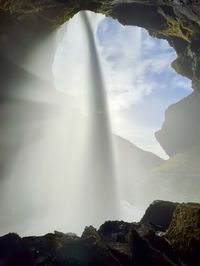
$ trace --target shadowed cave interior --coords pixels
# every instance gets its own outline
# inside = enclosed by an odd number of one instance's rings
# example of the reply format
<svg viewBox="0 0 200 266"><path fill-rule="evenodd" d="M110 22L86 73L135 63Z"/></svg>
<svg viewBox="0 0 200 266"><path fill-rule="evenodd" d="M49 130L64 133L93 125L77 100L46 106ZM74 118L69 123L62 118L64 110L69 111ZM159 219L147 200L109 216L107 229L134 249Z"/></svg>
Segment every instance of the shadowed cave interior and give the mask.
<svg viewBox="0 0 200 266"><path fill-rule="evenodd" d="M2 23L0 36L1 54L1 76L0 143L1 147L0 160L1 185L0 190L0 227L1 235L12 232L0 238L0 265L185 265L199 265L199 179L199 90L199 34L198 5L192 1L142 1L129 1L122 3L118 1L89 1L73 3L69 1L56 1L52 4L45 2L2 1L0 15ZM96 11L118 20L121 24L143 27L146 31L134 27L135 44L133 54L128 54L128 46L122 44L132 35L117 22L118 26L108 18L85 12L74 14L83 9ZM140 122L144 124L147 119L150 126L154 123L155 137L161 146L154 146L156 142L143 143L136 140L148 127L130 137ZM148 42L147 32L154 38L166 39L171 47L161 39L158 47L154 41ZM161 61L151 61L156 55L156 50L162 53L165 64ZM127 121L133 123L135 118L136 123L131 131L124 131ZM154 114L147 99L159 102L161 107L154 107ZM132 115L128 110L133 109L133 120L123 121L125 114ZM132 67L137 64L133 77L125 75ZM151 97L153 88L160 85L160 93ZM133 92L128 90L128 78L134 83ZM177 73L168 71L171 58L173 67ZM172 89L171 98L167 94L167 85ZM159 114L166 109L163 105L169 106L164 117ZM147 109L142 115L138 115L142 106ZM149 52L138 53L146 45ZM177 58L170 57L175 49ZM182 91L175 93L174 90L182 87ZM124 59L133 59L132 65ZM192 92L190 88L188 79L192 81ZM117 34L121 35L125 39L117 39ZM157 76L149 74L157 70ZM149 56L146 62L142 56ZM73 19L63 25L73 15ZM159 100L165 96L166 102ZM129 63L129 68L122 69ZM118 79L113 78L117 72ZM34 237L28 235L45 235ZM122 89L123 82L126 86Z"/></svg>

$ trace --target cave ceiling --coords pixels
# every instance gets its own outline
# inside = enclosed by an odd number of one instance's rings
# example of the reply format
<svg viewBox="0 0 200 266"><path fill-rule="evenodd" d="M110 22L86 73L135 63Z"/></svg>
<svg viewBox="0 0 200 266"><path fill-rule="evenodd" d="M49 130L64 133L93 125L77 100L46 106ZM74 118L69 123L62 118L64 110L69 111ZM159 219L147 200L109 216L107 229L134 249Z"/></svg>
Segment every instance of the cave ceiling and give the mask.
<svg viewBox="0 0 200 266"><path fill-rule="evenodd" d="M12 52L13 56L17 55L22 58L27 54L37 41L50 32L54 30L74 16L79 10L89 10L101 13L116 19L123 25L135 25L147 29L150 35L157 38L166 39L175 50L177 54L177 59L172 63L172 67L180 74L192 80L193 89L198 90L200 83L200 8L198 1L186 0L153 0L124 0L105 1L95 0L76 0L78 1L56 0L52 1L46 0L2 0L0 3L0 37L1 53L4 55Z"/></svg>

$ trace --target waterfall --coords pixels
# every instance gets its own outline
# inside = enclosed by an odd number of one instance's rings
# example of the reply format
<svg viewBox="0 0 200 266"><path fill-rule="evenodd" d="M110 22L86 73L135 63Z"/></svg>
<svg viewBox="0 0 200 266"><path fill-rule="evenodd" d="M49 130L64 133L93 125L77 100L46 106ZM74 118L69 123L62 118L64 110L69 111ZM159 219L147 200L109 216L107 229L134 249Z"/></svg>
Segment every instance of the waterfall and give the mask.
<svg viewBox="0 0 200 266"><path fill-rule="evenodd" d="M109 219L119 218L119 204L117 186L115 174L114 160L112 142L111 131L108 112L107 103L105 92L105 87L95 42L95 38L93 32L87 12L81 12L81 18L84 25L87 38L89 53L89 63L88 74L90 74L89 87L89 115L90 119L89 140L89 149L88 156L87 171L92 176L88 182L90 185L90 191L92 191L92 196L90 204L92 210L97 210L93 214L95 223L95 219L103 221Z"/></svg>
<svg viewBox="0 0 200 266"><path fill-rule="evenodd" d="M51 102L47 100L48 91L44 86L48 87L48 83L42 82L42 78L30 74L30 79L26 80L26 84L22 82L18 85L24 88L22 98L15 103L11 101L6 110L11 116L10 125L4 129L5 145L12 156L12 160L8 161L6 170L4 174L4 179L1 183L0 222L0 235L4 234L10 231L19 233L21 235L41 235L56 230L66 232L70 231L80 234L85 226L92 224L97 227L106 220L119 219L117 183L115 176L112 143L105 93L105 89L91 24L86 13L77 14L77 20L66 28L66 38L69 39L68 30L81 29L83 38L77 44L75 40L70 43L71 48L67 57L63 59L67 67L62 69L68 79L65 85L67 91L63 92L50 88ZM73 96L74 90L78 96L84 92L86 97L86 114L73 105ZM83 52L86 56L84 65L77 61L75 65L71 65L76 57L77 50L73 48L79 44ZM40 59L40 53L44 53L44 47L37 47L37 55ZM71 81L75 76L76 85ZM34 68L37 68L37 62L34 61ZM55 104L52 100L55 94ZM70 53L73 58L70 62ZM28 91L28 98L25 97Z"/></svg>

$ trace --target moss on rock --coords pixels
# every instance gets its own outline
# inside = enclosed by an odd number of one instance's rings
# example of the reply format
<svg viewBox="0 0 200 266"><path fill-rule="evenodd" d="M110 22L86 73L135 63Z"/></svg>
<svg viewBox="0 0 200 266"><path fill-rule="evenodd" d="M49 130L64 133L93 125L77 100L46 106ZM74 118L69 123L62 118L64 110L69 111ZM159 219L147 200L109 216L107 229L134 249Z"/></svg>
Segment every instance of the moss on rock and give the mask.
<svg viewBox="0 0 200 266"><path fill-rule="evenodd" d="M165 18L167 27L162 31L157 33L159 34L167 36L170 36L177 37L186 41L190 44L195 34L195 31L193 27L191 27L191 24L189 24L185 21L178 17L174 16L175 17L165 14L161 8L159 8L158 11L161 15Z"/></svg>
<svg viewBox="0 0 200 266"><path fill-rule="evenodd" d="M190 265L199 265L200 257L200 204L194 203L189 203L187 204L182 204L177 207L174 213L172 221L166 235L167 239L170 241L171 245L182 259Z"/></svg>

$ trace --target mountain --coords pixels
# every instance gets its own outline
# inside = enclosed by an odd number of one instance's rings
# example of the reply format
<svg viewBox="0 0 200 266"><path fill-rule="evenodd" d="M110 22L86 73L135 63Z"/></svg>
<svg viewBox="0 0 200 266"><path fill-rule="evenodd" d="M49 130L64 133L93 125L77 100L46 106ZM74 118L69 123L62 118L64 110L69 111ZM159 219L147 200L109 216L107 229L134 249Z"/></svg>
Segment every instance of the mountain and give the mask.
<svg viewBox="0 0 200 266"><path fill-rule="evenodd" d="M119 176L119 180L122 198L127 201L133 206L144 210L149 203L155 199L170 200L177 202L185 202L194 201L199 202L200 200L199 190L200 184L200 165L199 161L200 145L191 148L186 151L177 153L168 160L163 160L150 152L144 151L128 141L116 136L115 137L116 160Z"/></svg>
<svg viewBox="0 0 200 266"><path fill-rule="evenodd" d="M135 145L129 141L122 138L118 136L115 136L114 139L115 147L118 154L118 159L120 159L122 163L128 165L133 168L134 166L134 169L138 169L138 171L145 172L150 169L154 168L159 165L160 165L166 161L162 159L156 155L148 151L143 150Z"/></svg>
<svg viewBox="0 0 200 266"><path fill-rule="evenodd" d="M198 145L195 147L191 148L187 151L178 153L165 162L159 166L153 169L151 177L152 183L159 184L160 188L158 190L162 196L162 198L167 199L169 198L175 201L185 201L183 202L192 201L200 201L199 189L200 185L200 167L199 158L200 146Z"/></svg>
<svg viewBox="0 0 200 266"><path fill-rule="evenodd" d="M124 139L118 136L114 136L114 143L116 158L116 167L118 175L120 187L123 199L124 199L131 203L136 204L136 202L141 202L141 196L144 191L146 185L149 181L151 170L162 165L165 161L151 152L145 151L141 149L127 140Z"/></svg>

